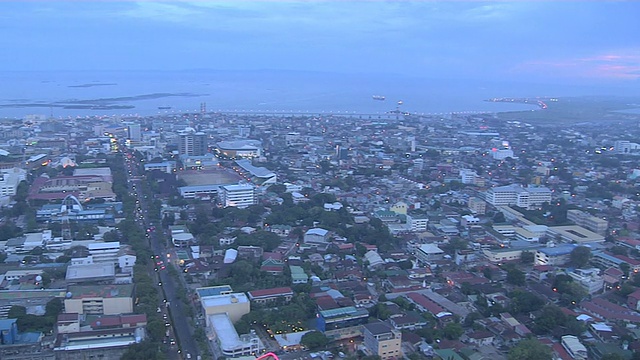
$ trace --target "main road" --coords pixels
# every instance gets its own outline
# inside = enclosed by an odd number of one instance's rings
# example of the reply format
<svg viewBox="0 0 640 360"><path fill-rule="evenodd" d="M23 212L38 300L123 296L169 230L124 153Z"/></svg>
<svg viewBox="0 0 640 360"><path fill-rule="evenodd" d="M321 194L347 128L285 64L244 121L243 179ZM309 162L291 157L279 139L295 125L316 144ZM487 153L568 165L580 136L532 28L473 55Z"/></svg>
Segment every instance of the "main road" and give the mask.
<svg viewBox="0 0 640 360"><path fill-rule="evenodd" d="M172 329L177 338L178 352L183 358L192 359L198 358L200 352L197 343L193 337L193 329L189 323L187 315L189 313L185 303L179 299L178 294L179 285L177 283L179 280L172 276L167 270L158 268L157 274L163 297L163 306L165 300L170 317ZM144 227L153 254L159 256L163 263L167 263L166 255L167 251L163 241L158 238L158 234L162 234L162 231L146 231L152 227L149 218L149 202L153 199L144 197L141 190L135 184L144 178L137 173L139 172L138 165L128 157L128 152L124 152L129 183L129 189L137 200L136 215ZM154 257L154 267L157 260Z"/></svg>

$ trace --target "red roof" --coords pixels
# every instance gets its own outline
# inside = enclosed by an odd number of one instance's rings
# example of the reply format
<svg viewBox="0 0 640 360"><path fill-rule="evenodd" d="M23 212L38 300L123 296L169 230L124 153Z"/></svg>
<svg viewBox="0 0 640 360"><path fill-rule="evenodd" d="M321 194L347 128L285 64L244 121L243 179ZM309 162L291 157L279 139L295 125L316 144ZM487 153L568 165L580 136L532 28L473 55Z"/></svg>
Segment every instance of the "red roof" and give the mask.
<svg viewBox="0 0 640 360"><path fill-rule="evenodd" d="M533 267L533 269L540 272L551 271L555 269L555 267L550 265L537 265Z"/></svg>
<svg viewBox="0 0 640 360"><path fill-rule="evenodd" d="M637 290L632 293L627 296L634 299L640 300L640 289Z"/></svg>
<svg viewBox="0 0 640 360"><path fill-rule="evenodd" d="M554 343L552 347L555 353L563 360L573 360L573 359L564 348L561 344L557 343Z"/></svg>
<svg viewBox="0 0 640 360"><path fill-rule="evenodd" d="M580 304L582 308L603 318L609 320L622 320L636 323L640 323L640 315L636 312L629 309L613 303L601 298L596 298L590 301L584 301Z"/></svg>
<svg viewBox="0 0 640 360"><path fill-rule="evenodd" d="M623 255L613 255L617 258L623 261L628 263L629 265L634 266L640 265L640 261L633 259Z"/></svg>
<svg viewBox="0 0 640 360"><path fill-rule="evenodd" d="M275 297L282 296L293 295L293 290L289 287L280 287L278 288L265 289L250 291L248 293L250 299L265 298Z"/></svg>
<svg viewBox="0 0 640 360"><path fill-rule="evenodd" d="M284 270L284 265L272 265L270 266L261 266L260 271L271 272L283 272Z"/></svg>
<svg viewBox="0 0 640 360"><path fill-rule="evenodd" d="M442 312L445 312L445 309L430 299L423 295L418 293L412 292L405 296L415 303L431 313L435 315Z"/></svg>
<svg viewBox="0 0 640 360"><path fill-rule="evenodd" d="M353 243L347 243L345 244L338 244L338 249L341 250L347 250L355 248Z"/></svg>
<svg viewBox="0 0 640 360"><path fill-rule="evenodd" d="M92 328L108 327L121 326L125 324L132 326L137 326L135 325L146 323L147 319L145 314L134 314L130 315L103 316L97 319L92 322L91 325Z"/></svg>
<svg viewBox="0 0 640 360"><path fill-rule="evenodd" d="M57 318L57 321L60 322L78 321L79 317L79 314L77 313L60 313Z"/></svg>
<svg viewBox="0 0 640 360"><path fill-rule="evenodd" d="M263 259L267 259L282 260L283 257L281 253L273 252L264 252L263 255Z"/></svg>

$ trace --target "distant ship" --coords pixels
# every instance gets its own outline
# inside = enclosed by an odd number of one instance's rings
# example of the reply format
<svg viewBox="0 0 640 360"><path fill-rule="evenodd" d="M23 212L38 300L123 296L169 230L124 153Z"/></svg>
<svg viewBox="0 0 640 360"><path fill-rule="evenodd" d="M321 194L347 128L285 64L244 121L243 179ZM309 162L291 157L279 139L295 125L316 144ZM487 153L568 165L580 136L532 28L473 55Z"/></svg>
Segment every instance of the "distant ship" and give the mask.
<svg viewBox="0 0 640 360"><path fill-rule="evenodd" d="M168 110L173 108L170 106L159 106L158 109L163 110Z"/></svg>
<svg viewBox="0 0 640 360"><path fill-rule="evenodd" d="M379 95L374 95L372 96L373 100L376 100L383 101L387 98L385 96Z"/></svg>

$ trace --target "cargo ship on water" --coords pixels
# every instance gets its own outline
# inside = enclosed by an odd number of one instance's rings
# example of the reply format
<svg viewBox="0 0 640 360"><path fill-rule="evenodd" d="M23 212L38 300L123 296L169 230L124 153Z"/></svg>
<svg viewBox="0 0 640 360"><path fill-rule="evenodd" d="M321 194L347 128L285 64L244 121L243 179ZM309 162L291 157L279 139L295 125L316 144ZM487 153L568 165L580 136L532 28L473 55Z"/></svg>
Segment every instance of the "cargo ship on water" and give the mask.
<svg viewBox="0 0 640 360"><path fill-rule="evenodd" d="M383 101L387 98L385 96L379 95L374 95L372 96L373 100Z"/></svg>

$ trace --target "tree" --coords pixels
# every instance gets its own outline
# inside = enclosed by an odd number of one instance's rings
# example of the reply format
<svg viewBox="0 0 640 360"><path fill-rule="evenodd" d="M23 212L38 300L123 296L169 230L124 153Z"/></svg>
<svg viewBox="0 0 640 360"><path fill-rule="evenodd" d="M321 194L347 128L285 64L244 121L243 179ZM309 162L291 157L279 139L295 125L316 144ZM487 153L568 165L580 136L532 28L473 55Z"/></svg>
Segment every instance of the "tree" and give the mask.
<svg viewBox="0 0 640 360"><path fill-rule="evenodd" d="M535 256L533 252L529 251L523 251L521 254L521 262L524 264L531 264L534 262Z"/></svg>
<svg viewBox="0 0 640 360"><path fill-rule="evenodd" d="M583 246L578 246L571 252L570 257L570 263L577 268L581 268L587 265L590 259L591 251L589 247Z"/></svg>
<svg viewBox="0 0 640 360"><path fill-rule="evenodd" d="M523 286L525 283L525 273L515 268L510 268L512 269L507 270L507 274L506 281L511 284L514 285L519 286Z"/></svg>
<svg viewBox="0 0 640 360"><path fill-rule="evenodd" d="M493 271L490 267L486 267L483 269L483 273L484 277L490 280L491 280L493 275Z"/></svg>
<svg viewBox="0 0 640 360"><path fill-rule="evenodd" d="M529 313L541 309L545 305L545 301L541 298L530 292L523 290L517 290L513 291L510 295L511 301L510 308L510 312L514 314L523 313Z"/></svg>
<svg viewBox="0 0 640 360"><path fill-rule="evenodd" d="M444 327L443 332L444 337L448 339L453 340L457 339L464 333L464 329L463 328L459 323L451 322Z"/></svg>
<svg viewBox="0 0 640 360"><path fill-rule="evenodd" d="M320 331L311 331L302 336L300 343L309 349L314 350L322 348L326 346L329 342L328 338Z"/></svg>
<svg viewBox="0 0 640 360"><path fill-rule="evenodd" d="M610 353L603 355L601 358L601 360L625 360L627 359L623 356L617 353Z"/></svg>
<svg viewBox="0 0 640 360"><path fill-rule="evenodd" d="M504 214L501 212L496 212L493 218L493 222L496 223L502 223L506 222L506 220Z"/></svg>
<svg viewBox="0 0 640 360"><path fill-rule="evenodd" d="M410 269L413 267L413 263L409 260L405 260L397 263L397 264L401 269L406 270Z"/></svg>
<svg viewBox="0 0 640 360"><path fill-rule="evenodd" d="M630 269L631 269L630 265L626 262L621 262L619 266L620 270L623 272L625 277L627 277L629 274Z"/></svg>
<svg viewBox="0 0 640 360"><path fill-rule="evenodd" d="M535 339L526 339L519 342L515 347L511 349L508 355L508 360L551 360L552 358L551 348L541 343Z"/></svg>

